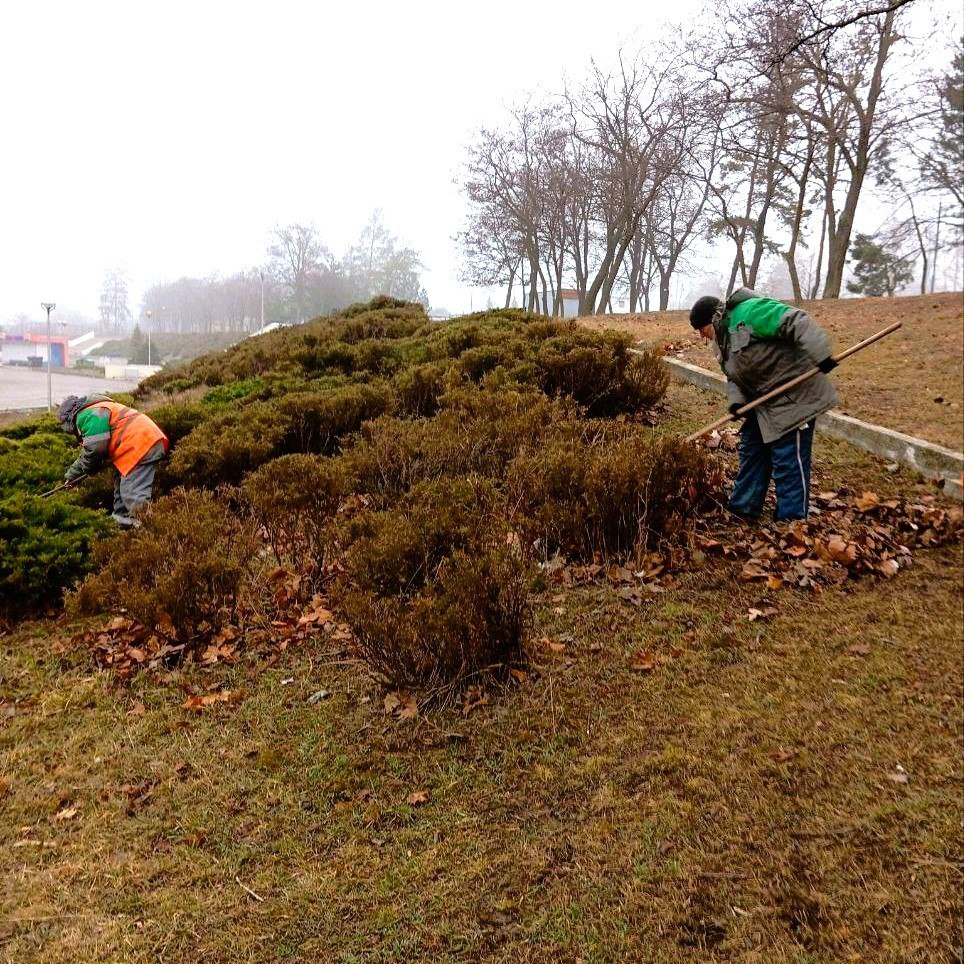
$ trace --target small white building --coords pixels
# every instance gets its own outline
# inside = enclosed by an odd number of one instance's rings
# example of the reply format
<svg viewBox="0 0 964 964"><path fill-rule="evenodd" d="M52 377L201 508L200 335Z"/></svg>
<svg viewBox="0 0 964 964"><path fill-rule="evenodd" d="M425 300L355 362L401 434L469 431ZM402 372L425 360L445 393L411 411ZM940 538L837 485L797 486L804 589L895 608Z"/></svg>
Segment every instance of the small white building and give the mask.
<svg viewBox="0 0 964 964"><path fill-rule="evenodd" d="M130 364L126 363L120 364L108 364L104 365L105 378L109 379L142 380L160 371L162 366L152 365Z"/></svg>
<svg viewBox="0 0 964 964"><path fill-rule="evenodd" d="M580 292L575 289L560 289L560 295L562 310L562 316L568 318L576 318L579 314Z"/></svg>

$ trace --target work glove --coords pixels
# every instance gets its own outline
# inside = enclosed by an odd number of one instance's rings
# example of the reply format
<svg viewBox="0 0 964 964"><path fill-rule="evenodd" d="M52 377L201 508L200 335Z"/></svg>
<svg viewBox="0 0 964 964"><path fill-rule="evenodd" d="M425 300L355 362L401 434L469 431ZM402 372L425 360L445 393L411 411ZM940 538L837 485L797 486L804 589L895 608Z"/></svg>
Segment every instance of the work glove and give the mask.
<svg viewBox="0 0 964 964"><path fill-rule="evenodd" d="M837 367L839 363L831 356L829 356L817 364L819 371L825 374L827 374Z"/></svg>
<svg viewBox="0 0 964 964"><path fill-rule="evenodd" d="M734 403L730 405L728 410L733 418L743 418L743 415L738 414L738 410L742 407L743 403L734 402Z"/></svg>

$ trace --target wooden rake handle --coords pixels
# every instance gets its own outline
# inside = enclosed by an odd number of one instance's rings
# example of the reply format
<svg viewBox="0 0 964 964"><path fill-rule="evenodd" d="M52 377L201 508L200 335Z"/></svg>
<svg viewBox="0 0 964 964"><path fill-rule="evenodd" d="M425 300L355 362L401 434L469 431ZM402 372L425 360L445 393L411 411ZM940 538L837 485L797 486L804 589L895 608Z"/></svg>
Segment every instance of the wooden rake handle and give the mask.
<svg viewBox="0 0 964 964"><path fill-rule="evenodd" d="M815 367L806 372L773 389L760 397L739 408L735 414L728 414L688 436L686 440L692 442L732 421L741 417L763 404L804 383L819 373L819 369ZM834 356L834 360L838 363L902 327L902 322L898 321Z"/></svg>

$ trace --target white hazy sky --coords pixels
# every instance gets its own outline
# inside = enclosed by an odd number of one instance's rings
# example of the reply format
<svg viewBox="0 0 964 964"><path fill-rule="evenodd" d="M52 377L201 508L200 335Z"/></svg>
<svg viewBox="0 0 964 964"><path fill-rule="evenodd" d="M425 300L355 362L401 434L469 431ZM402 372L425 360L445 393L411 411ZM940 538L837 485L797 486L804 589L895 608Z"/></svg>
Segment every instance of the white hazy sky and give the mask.
<svg viewBox="0 0 964 964"><path fill-rule="evenodd" d="M313 221L330 248L339 255L378 206L392 231L422 252L430 301L453 310L468 309L471 290L458 281L458 252L452 238L461 225L464 208L453 181L477 128L500 119L503 105L535 91L559 90L564 74L580 75L592 58L609 64L623 44L642 45L669 21L696 23L708 6L699 0L640 0L605 4L492 0L486 3L265 3L169 0L164 3L51 1L6 4L0 44L0 185L0 321L22 312L38 318L42 299L95 315L105 271L118 265L127 269L135 310L145 287L155 281L237 270L262 263L273 225ZM955 0L933 0L946 22L960 23Z"/></svg>
<svg viewBox="0 0 964 964"><path fill-rule="evenodd" d="M273 225L313 221L336 255L355 237L373 209L380 206L392 231L421 251L427 270L425 281L433 305L467 310L471 291L458 281L458 254L452 238L461 225L463 205L452 182L475 130L499 117L502 105L536 89L558 90L564 71L580 73L592 57L608 62L627 39L634 44L656 34L669 9L678 19L704 7L696 0L604 4L492 2L482 3L263 3L169 0L164 4L59 1L6 4L0 48L0 129L3 133L0 229L0 321L21 312L40 317L40 300L95 314L105 271L118 264L128 270L135 309L143 289L152 282L261 264Z"/></svg>

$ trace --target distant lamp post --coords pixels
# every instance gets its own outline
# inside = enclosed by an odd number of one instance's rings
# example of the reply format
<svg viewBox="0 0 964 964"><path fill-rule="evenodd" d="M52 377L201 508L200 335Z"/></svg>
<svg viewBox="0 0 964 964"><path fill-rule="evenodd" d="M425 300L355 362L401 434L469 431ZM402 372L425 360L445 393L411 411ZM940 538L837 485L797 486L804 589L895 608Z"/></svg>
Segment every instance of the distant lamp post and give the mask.
<svg viewBox="0 0 964 964"><path fill-rule="evenodd" d="M264 271L259 269L261 287L260 320L260 328L263 329L265 325L264 302Z"/></svg>
<svg viewBox="0 0 964 964"><path fill-rule="evenodd" d="M47 384L48 406L48 413L52 412L52 340L50 315L52 310L56 307L56 303L51 302L49 303L45 302L40 304L46 310L47 320Z"/></svg>
<svg viewBox="0 0 964 964"><path fill-rule="evenodd" d="M151 364L151 335L152 323L151 325L152 312L149 310L146 311L147 329L147 338L148 358L147 362L150 367Z"/></svg>

